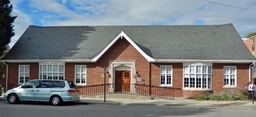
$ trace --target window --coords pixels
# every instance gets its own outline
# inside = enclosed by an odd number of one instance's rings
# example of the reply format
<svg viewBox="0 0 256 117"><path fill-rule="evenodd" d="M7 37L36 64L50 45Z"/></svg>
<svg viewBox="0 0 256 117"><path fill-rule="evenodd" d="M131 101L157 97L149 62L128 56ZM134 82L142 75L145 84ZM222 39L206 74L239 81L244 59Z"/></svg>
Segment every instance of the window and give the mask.
<svg viewBox="0 0 256 117"><path fill-rule="evenodd" d="M36 87L38 83L38 81L36 80L31 80L27 82L21 87L24 88L36 88Z"/></svg>
<svg viewBox="0 0 256 117"><path fill-rule="evenodd" d="M53 84L53 88L64 88L65 86L65 82L63 81L53 81L52 84Z"/></svg>
<svg viewBox="0 0 256 117"><path fill-rule="evenodd" d="M41 81L40 84L40 88L52 88L52 82L50 81Z"/></svg>
<svg viewBox="0 0 256 117"><path fill-rule="evenodd" d="M160 85L164 86L169 85L171 86L172 84L172 66L168 65L169 66L160 66Z"/></svg>
<svg viewBox="0 0 256 117"><path fill-rule="evenodd" d="M75 84L71 81L68 81L70 88L77 88Z"/></svg>
<svg viewBox="0 0 256 117"><path fill-rule="evenodd" d="M212 70L212 66L207 64L197 63L195 64L184 64L183 77L184 77L183 81L183 85L184 89L211 89Z"/></svg>
<svg viewBox="0 0 256 117"><path fill-rule="evenodd" d="M17 83L22 84L28 81L29 79L29 65L19 65L19 82Z"/></svg>
<svg viewBox="0 0 256 117"><path fill-rule="evenodd" d="M75 84L85 85L86 83L86 65L76 65L75 68Z"/></svg>
<svg viewBox="0 0 256 117"><path fill-rule="evenodd" d="M237 82L236 77L236 67L234 66L224 66L223 70L224 68L224 86L227 87L232 86L236 86Z"/></svg>
<svg viewBox="0 0 256 117"><path fill-rule="evenodd" d="M64 76L64 65L63 63L51 62L43 62L45 63L40 63L39 70L39 75L40 73L39 79L65 79Z"/></svg>

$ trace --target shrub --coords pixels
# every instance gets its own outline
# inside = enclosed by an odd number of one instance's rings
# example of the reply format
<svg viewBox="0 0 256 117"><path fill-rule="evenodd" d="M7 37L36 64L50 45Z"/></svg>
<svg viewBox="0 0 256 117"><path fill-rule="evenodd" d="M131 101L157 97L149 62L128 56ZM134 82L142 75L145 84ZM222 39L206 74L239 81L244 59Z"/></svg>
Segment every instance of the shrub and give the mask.
<svg viewBox="0 0 256 117"><path fill-rule="evenodd" d="M193 99L198 100L206 100L221 101L225 101L223 100L227 101L242 100L246 100L248 99L248 95L249 95L248 91L247 91L242 88L238 88L236 89L228 89L227 91L216 93L211 93L207 95L203 95L197 96Z"/></svg>
<svg viewBox="0 0 256 117"><path fill-rule="evenodd" d="M206 95L202 95L195 97L195 100L208 100L208 96Z"/></svg>

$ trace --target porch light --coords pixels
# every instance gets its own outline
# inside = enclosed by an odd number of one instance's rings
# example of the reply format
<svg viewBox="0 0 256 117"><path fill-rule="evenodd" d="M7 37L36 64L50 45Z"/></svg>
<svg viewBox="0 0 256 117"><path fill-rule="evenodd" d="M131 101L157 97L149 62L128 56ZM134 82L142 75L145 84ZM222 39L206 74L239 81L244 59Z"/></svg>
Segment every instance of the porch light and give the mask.
<svg viewBox="0 0 256 117"><path fill-rule="evenodd" d="M110 78L111 76L108 71L106 74L106 76Z"/></svg>

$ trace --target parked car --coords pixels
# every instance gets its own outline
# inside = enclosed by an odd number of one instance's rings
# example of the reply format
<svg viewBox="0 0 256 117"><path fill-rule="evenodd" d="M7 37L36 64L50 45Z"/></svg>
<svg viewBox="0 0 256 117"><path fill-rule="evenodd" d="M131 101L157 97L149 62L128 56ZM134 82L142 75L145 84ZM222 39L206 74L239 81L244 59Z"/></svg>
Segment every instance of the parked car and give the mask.
<svg viewBox="0 0 256 117"><path fill-rule="evenodd" d="M35 80L31 80L22 85L12 89L8 90L4 95L4 100L6 100L9 102L7 103L14 104L20 102L18 101L22 101L49 102L55 106L59 105L63 102L76 102L80 101L79 91L78 90L73 82L65 80L41 80L37 79Z"/></svg>

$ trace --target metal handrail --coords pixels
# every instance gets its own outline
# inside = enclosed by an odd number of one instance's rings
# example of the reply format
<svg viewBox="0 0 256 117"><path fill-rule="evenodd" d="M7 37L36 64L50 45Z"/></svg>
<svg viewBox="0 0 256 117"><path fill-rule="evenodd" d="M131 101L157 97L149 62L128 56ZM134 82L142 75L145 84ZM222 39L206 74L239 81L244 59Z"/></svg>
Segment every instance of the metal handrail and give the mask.
<svg viewBox="0 0 256 117"><path fill-rule="evenodd" d="M154 97L170 99L174 99L175 95L175 90L181 90L180 88L168 87L153 86L142 84L131 84L131 86L134 85L133 87L135 87L136 91L134 92L116 92L120 94L120 93L127 94L127 93L135 95L149 96ZM96 84L98 85L81 86L79 86L80 94L81 95L85 97L88 96L103 95L104 93L104 84ZM108 94L112 94L108 90L111 85L112 84L106 84L106 93ZM113 83L112 85L114 85Z"/></svg>

